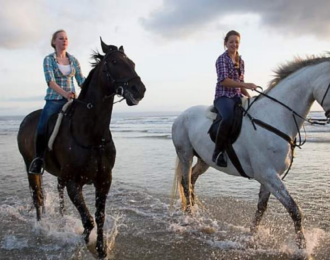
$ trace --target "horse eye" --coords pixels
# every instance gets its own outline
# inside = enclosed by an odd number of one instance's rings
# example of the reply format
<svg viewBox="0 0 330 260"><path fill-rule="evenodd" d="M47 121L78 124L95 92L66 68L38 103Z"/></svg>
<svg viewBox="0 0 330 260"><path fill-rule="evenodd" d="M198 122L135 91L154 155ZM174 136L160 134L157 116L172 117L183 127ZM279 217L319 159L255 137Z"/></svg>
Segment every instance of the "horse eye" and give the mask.
<svg viewBox="0 0 330 260"><path fill-rule="evenodd" d="M114 64L117 64L117 61L116 60L112 60L113 65Z"/></svg>

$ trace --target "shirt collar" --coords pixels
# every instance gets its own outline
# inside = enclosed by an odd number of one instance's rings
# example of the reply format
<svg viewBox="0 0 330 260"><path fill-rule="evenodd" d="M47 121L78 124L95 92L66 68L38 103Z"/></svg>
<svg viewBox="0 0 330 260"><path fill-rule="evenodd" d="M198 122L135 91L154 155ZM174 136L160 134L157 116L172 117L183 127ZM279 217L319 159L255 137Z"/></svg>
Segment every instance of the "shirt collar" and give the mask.
<svg viewBox="0 0 330 260"><path fill-rule="evenodd" d="M67 52L66 51L66 55L69 59L70 64L72 64L73 60L72 62L72 56ZM53 56L53 57L57 64L57 60L56 53L55 51L52 56Z"/></svg>
<svg viewBox="0 0 330 260"><path fill-rule="evenodd" d="M232 61L230 55L229 57L229 53L227 49L224 53L228 58L229 59ZM239 59L241 62L241 55L239 55Z"/></svg>

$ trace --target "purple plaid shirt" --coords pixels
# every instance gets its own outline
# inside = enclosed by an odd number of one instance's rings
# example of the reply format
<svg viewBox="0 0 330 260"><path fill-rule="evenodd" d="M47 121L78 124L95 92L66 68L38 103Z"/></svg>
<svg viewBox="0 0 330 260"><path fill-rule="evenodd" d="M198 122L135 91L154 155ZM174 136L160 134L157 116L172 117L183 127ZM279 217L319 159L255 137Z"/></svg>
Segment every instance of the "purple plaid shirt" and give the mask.
<svg viewBox="0 0 330 260"><path fill-rule="evenodd" d="M221 82L225 80L227 78L240 82L244 82L244 61L239 56L240 62L240 70L241 74L239 76L239 73L237 69L235 69L234 64L229 56L228 51L226 51L221 55L219 56L216 62L217 80L215 95L215 100L219 97L224 96L231 98L235 96L243 96L241 93L241 89L239 88L229 88L222 85Z"/></svg>

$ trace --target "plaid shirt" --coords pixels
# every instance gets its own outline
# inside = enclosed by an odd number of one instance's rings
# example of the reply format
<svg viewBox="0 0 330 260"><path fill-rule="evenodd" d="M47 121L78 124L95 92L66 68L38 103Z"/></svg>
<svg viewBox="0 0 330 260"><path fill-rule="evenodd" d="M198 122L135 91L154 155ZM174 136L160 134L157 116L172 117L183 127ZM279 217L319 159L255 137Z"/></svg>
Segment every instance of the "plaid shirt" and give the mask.
<svg viewBox="0 0 330 260"><path fill-rule="evenodd" d="M50 81L56 82L61 88L68 92L75 92L74 82L73 81L73 77L75 77L78 84L80 86L82 85L85 79L81 71L80 65L77 59L73 56L67 53L69 60L71 68L71 72L68 76L63 75L59 68L57 64L56 53L53 53L47 56L46 56L43 63L43 67L46 81L49 86ZM46 96L45 95L45 100L59 100L64 98L48 86Z"/></svg>
<svg viewBox="0 0 330 260"><path fill-rule="evenodd" d="M237 69L235 69L234 64L232 60L229 56L228 51L226 51L221 55L219 56L216 62L217 80L215 95L215 100L219 97L224 96L231 98L235 96L242 96L240 88L231 88L223 86L221 83L223 81L227 78L240 82L244 82L244 61L239 57L240 66L240 70L241 74L239 76L239 73Z"/></svg>

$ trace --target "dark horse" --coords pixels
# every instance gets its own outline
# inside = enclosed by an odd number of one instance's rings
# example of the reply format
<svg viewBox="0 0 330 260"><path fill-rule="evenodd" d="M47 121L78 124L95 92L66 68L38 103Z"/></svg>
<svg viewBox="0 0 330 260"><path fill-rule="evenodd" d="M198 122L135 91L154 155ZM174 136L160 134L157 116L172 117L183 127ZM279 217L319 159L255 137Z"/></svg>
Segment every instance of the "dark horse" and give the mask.
<svg viewBox="0 0 330 260"><path fill-rule="evenodd" d="M140 78L135 71L135 64L126 56L122 47L107 45L101 40L102 49L105 55L97 53L93 55L95 59L94 67L88 75L78 99L73 102L69 111L63 118L63 122L53 146L53 151L48 150L45 155L45 170L58 178L58 188L60 196L60 210L62 214L64 208L63 193L65 187L70 198L80 214L84 230L85 241L88 243L90 233L94 226L94 221L86 206L82 192L82 187L86 184L95 184L96 208L95 218L97 226L97 239L96 248L100 258L106 257L106 247L103 236L103 229L105 217L105 206L112 179L112 171L115 161L116 151L109 128L115 94L121 95L126 101L129 106L136 105L143 98L146 89ZM34 155L34 138L41 110L30 113L22 122L18 134L18 148L24 159L27 171ZM29 183L37 215L37 221L41 218L41 208L44 204L44 198L42 188L42 176L28 174ZM48 129L52 129L56 120L52 118L48 125Z"/></svg>

